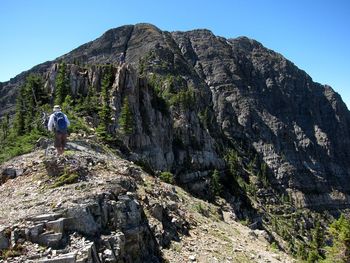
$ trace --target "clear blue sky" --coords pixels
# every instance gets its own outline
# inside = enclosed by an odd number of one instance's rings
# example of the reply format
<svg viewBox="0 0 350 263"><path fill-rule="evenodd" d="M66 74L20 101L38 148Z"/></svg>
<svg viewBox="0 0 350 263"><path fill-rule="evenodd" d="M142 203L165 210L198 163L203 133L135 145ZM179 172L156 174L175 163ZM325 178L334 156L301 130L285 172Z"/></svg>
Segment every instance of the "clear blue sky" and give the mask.
<svg viewBox="0 0 350 263"><path fill-rule="evenodd" d="M306 71L314 80L323 84L328 84L341 94L345 102L350 106L350 0L200 0L178 0L174 1L162 0L45 0L0 0L0 81L6 81L23 71L45 61L50 60L70 51L80 45L99 37L106 30L126 24L133 24L141 22L146 22L154 24L163 30L173 31L178 30L188 30L198 28L206 28L211 30L216 34L227 38L240 36L244 35L257 40L267 47L280 53L292 61L300 68Z"/></svg>

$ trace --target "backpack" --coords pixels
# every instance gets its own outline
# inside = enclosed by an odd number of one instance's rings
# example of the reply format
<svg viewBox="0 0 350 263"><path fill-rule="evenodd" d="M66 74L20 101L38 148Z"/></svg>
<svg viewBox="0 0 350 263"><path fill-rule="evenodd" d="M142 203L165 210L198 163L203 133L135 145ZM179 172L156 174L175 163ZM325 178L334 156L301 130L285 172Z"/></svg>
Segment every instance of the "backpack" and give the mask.
<svg viewBox="0 0 350 263"><path fill-rule="evenodd" d="M55 131L58 132L63 133L67 133L67 122L66 122L64 114L61 112L56 112L54 115L54 123Z"/></svg>

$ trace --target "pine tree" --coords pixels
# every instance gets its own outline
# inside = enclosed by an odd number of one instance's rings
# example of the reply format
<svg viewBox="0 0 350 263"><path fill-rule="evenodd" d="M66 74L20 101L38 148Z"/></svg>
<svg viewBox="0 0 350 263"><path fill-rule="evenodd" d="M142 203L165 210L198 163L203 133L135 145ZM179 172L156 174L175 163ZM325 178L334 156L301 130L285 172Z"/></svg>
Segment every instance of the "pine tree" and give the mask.
<svg viewBox="0 0 350 263"><path fill-rule="evenodd" d="M112 68L109 66L107 69L107 71L104 76L102 82L101 91L101 95L102 105L99 111L100 123L97 129L97 131L101 136L105 138L107 137L109 125L111 124L111 117L110 96L110 91L112 84Z"/></svg>
<svg viewBox="0 0 350 263"><path fill-rule="evenodd" d="M338 220L336 220L330 225L329 230L332 240L332 246L326 248L326 259L324 262L340 263L341 262L350 262L350 220L346 218L342 213Z"/></svg>
<svg viewBox="0 0 350 263"><path fill-rule="evenodd" d="M55 85L56 85L55 90L55 104L57 104L59 105L63 103L67 95L70 95L71 91L69 80L67 72L67 68L66 64L62 62L59 66L58 71L56 78Z"/></svg>
<svg viewBox="0 0 350 263"><path fill-rule="evenodd" d="M133 133L134 129L134 121L132 113L130 109L128 97L125 97L123 101L123 102L119 119L119 121L118 121L121 133L125 135L130 135Z"/></svg>
<svg viewBox="0 0 350 263"><path fill-rule="evenodd" d="M96 91L91 85L88 90L88 92L83 102L82 109L85 113L90 115L94 114L98 112L98 98L96 95Z"/></svg>
<svg viewBox="0 0 350 263"><path fill-rule="evenodd" d="M220 182L220 175L217 169L216 171L216 168L211 176L210 187L211 191L215 196L220 194L222 190L222 186Z"/></svg>
<svg viewBox="0 0 350 263"><path fill-rule="evenodd" d="M34 129L38 128L39 117L38 116L40 107L48 102L48 96L47 92L45 92L42 78L38 75L30 74L26 79L25 83L21 87L17 98L16 105L16 114L14 124L14 128L17 135L22 135L26 133L30 133Z"/></svg>
<svg viewBox="0 0 350 263"><path fill-rule="evenodd" d="M25 114L25 131L29 133L34 129L38 128L39 114L39 107L44 104L48 102L48 97L44 90L43 86L43 81L41 77L37 75L32 74L27 77L24 89L25 97L25 105L26 109Z"/></svg>
<svg viewBox="0 0 350 263"><path fill-rule="evenodd" d="M10 127L10 118L8 112L2 119L1 117L0 125L2 133L2 138L4 141L7 137L9 133Z"/></svg>
<svg viewBox="0 0 350 263"><path fill-rule="evenodd" d="M310 262L319 262L319 260L323 259L322 252L322 248L324 244L324 235L323 230L319 221L319 220L316 219L315 226L311 231L311 236L310 249L307 261Z"/></svg>
<svg viewBox="0 0 350 263"><path fill-rule="evenodd" d="M73 99L70 95L67 95L64 100L62 104L62 110L66 112L71 112L74 104Z"/></svg>
<svg viewBox="0 0 350 263"><path fill-rule="evenodd" d="M23 84L20 88L19 93L16 100L16 112L14 124L14 128L17 135L23 135L25 132L25 115L26 111L25 104L25 87Z"/></svg>
<svg viewBox="0 0 350 263"><path fill-rule="evenodd" d="M229 150L225 157L225 161L227 162L229 169L231 175L235 178L239 177L238 176L239 165L239 161L237 152L231 149L232 150Z"/></svg>

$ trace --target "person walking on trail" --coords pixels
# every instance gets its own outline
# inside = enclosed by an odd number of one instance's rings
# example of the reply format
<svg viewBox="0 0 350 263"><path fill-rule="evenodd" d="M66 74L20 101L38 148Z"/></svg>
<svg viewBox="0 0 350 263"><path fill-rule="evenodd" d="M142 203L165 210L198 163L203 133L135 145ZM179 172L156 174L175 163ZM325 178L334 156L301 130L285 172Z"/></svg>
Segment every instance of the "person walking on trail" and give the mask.
<svg viewBox="0 0 350 263"><path fill-rule="evenodd" d="M53 113L50 116L48 124L48 130L54 132L55 134L55 138L54 145L57 151L58 155L60 155L64 153L64 149L66 144L68 131L68 127L70 123L67 117L64 113L63 114L59 105L55 105L53 109Z"/></svg>

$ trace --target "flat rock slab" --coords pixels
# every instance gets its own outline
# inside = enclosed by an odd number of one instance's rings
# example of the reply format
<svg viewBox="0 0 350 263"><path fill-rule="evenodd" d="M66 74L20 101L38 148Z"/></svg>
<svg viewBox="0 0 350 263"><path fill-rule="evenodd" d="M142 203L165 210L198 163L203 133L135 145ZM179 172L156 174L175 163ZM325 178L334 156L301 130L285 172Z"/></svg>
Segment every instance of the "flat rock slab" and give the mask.
<svg viewBox="0 0 350 263"><path fill-rule="evenodd" d="M69 254L63 255L59 257L55 258L47 259L43 259L36 261L39 263L76 263L76 255L75 253L71 253Z"/></svg>
<svg viewBox="0 0 350 263"><path fill-rule="evenodd" d="M62 233L44 233L40 235L39 234L38 240L38 244L50 247L57 247L59 246L62 239Z"/></svg>
<svg viewBox="0 0 350 263"><path fill-rule="evenodd" d="M41 222L44 221L53 221L63 216L61 215L63 214L57 213L52 213L48 214L44 214L28 218L28 219L26 220L35 222L39 221Z"/></svg>
<svg viewBox="0 0 350 263"><path fill-rule="evenodd" d="M67 220L64 218L59 218L59 219L52 221L50 221L46 223L45 224L47 230L51 230L57 233L63 233L64 229L64 222Z"/></svg>

